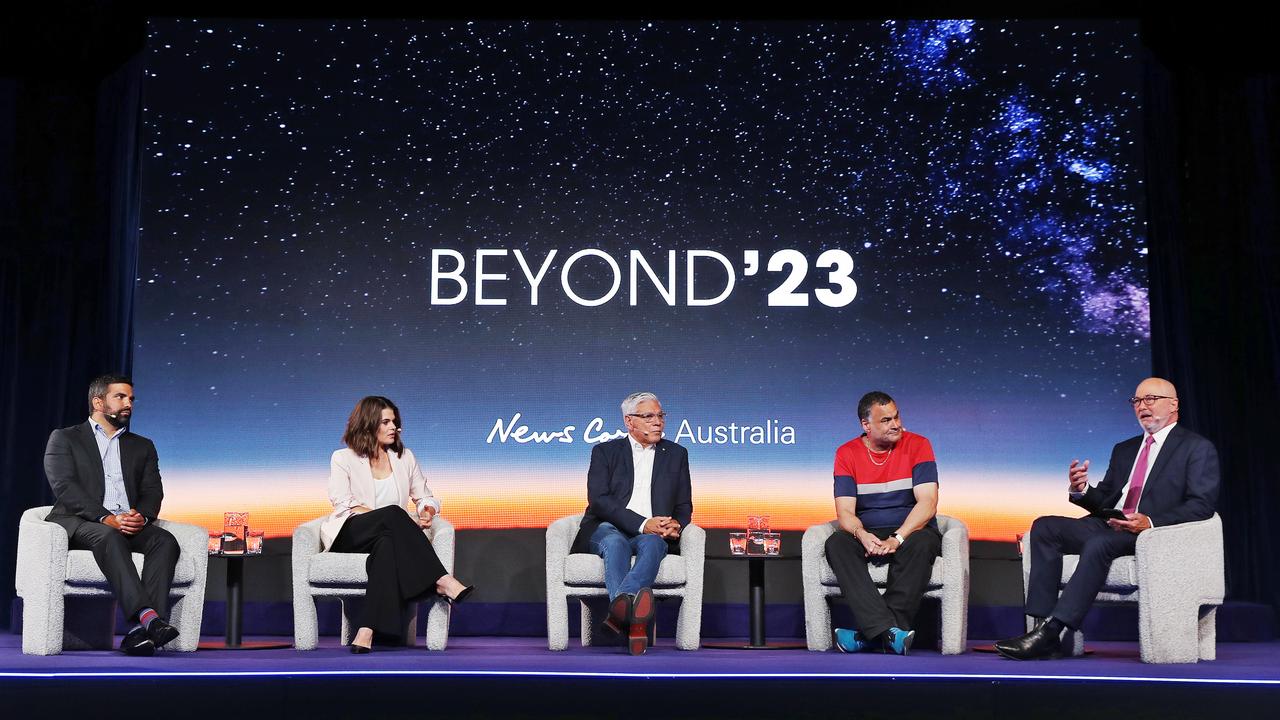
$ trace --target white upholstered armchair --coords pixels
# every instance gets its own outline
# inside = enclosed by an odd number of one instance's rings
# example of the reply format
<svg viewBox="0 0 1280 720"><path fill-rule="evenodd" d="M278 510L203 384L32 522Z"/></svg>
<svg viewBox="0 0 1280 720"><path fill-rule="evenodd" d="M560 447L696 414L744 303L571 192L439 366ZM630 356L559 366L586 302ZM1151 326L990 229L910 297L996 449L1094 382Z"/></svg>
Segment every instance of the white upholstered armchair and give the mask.
<svg viewBox="0 0 1280 720"><path fill-rule="evenodd" d="M594 554L580 553L570 554L570 548L584 516L580 514L561 518L550 525L546 534L546 561L548 644L549 650L566 650L569 641L568 602L571 597L581 600L581 641L583 646L590 646L595 618L586 599L607 597L603 560ZM679 541L680 555L667 555L663 560L652 589L656 599L679 597L681 601L676 631L676 648L683 650L697 650L700 642L706 532L696 525L690 524L683 528Z"/></svg>
<svg viewBox="0 0 1280 720"><path fill-rule="evenodd" d="M959 519L937 514L938 527L942 535L941 555L935 560L924 597L940 599L940 641L942 654L960 654L966 649L968 600L970 580L969 559L969 537L967 527ZM811 526L802 538L802 576L807 648L812 651L828 651L832 645L832 634L830 598L842 596L842 591L826 558L825 542L837 529L836 521ZM882 591L887 581L888 566L881 564L869 566L872 579Z"/></svg>
<svg viewBox="0 0 1280 720"><path fill-rule="evenodd" d="M116 601L90 550L69 550L68 536L63 527L45 520L52 508L44 506L29 509L21 516L15 582L16 594L23 599L22 651L32 655L55 655L66 649L110 649L113 643ZM156 524L174 535L180 549L170 590L172 601L168 621L181 632L178 638L166 646L165 650L194 651L199 643L206 583L208 534L204 528L157 518ZM134 553L133 560L140 574L144 561L142 554Z"/></svg>
<svg viewBox="0 0 1280 720"><path fill-rule="evenodd" d="M299 526L293 533L292 561L295 649L300 650L314 650L318 642L316 599L338 599L342 605L341 644L347 645L352 638L356 604L363 600L367 578L366 567L367 553L322 552L320 528L327 515ZM432 599L427 618L426 643L429 650L445 650L448 641L450 606L446 598ZM454 570L455 531L453 525L440 515L435 515L428 536L439 559L449 574ZM416 645L418 603L409 603L405 612L405 645Z"/></svg>
<svg viewBox="0 0 1280 720"><path fill-rule="evenodd" d="M1139 534L1134 555L1115 559L1096 601L1107 603L1137 603L1139 614L1139 640L1141 659L1148 663L1186 663L1216 659L1216 609L1223 603L1225 592L1224 550L1221 521L1216 512L1210 519L1148 529ZM1064 637L1064 646L1075 656L1084 652L1083 632L1076 630ZM1078 562L1079 555L1066 555L1064 559L1060 589L1070 580ZM1029 582L1031 555L1029 550L1022 554L1024 599ZM1023 538L1024 547L1029 548L1032 536L1030 530Z"/></svg>

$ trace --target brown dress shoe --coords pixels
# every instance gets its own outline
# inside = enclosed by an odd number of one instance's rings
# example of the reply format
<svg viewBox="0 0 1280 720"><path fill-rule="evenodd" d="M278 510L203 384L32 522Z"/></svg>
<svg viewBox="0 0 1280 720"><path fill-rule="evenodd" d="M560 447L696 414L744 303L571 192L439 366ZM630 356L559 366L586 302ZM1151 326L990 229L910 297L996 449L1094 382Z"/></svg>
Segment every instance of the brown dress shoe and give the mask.
<svg viewBox="0 0 1280 720"><path fill-rule="evenodd" d="M649 625L653 618L655 609L654 597L650 588L642 588L636 595L631 604L631 610L629 618L628 648L631 655L641 655L647 650L649 635Z"/></svg>

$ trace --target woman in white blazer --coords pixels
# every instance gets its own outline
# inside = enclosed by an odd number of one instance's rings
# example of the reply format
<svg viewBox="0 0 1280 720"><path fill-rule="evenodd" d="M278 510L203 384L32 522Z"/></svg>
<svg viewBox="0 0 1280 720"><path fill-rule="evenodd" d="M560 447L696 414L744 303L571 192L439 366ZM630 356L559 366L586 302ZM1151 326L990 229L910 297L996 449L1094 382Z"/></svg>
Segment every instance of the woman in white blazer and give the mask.
<svg viewBox="0 0 1280 720"><path fill-rule="evenodd" d="M335 510L321 526L321 539L326 551L371 553L367 563L368 584L356 634L351 643L351 651L358 654L370 652L375 634L397 636L402 632L401 621L404 603L436 592L454 602L462 602L475 588L464 585L445 571L425 533L439 509L439 503L431 494L414 454L401 444L401 416L395 403L382 396L368 396L359 401L349 417L343 439L348 448L333 452L327 492ZM407 508L411 500L416 514Z"/></svg>

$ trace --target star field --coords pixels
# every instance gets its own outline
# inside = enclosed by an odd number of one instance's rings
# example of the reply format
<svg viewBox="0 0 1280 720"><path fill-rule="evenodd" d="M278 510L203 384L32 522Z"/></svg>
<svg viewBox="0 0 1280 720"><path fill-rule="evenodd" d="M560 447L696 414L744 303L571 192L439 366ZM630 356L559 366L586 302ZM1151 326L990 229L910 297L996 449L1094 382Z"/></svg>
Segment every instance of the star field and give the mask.
<svg viewBox="0 0 1280 720"><path fill-rule="evenodd" d="M139 278L137 371L157 401L148 412L177 443L198 427L211 441L173 451L179 462L208 462L222 443L246 448L245 457L284 462L279 446L306 458L333 448L353 400L372 392L391 394L443 452L473 453L495 418L519 410L536 417L612 416L618 398L637 387L653 388L683 416L788 419L806 442L787 451L814 461L851 434L852 402L876 386L902 397L904 417L962 459L975 438L1001 437L1040 463L1064 431L1113 437L1133 425L1122 399L1150 369L1134 27L1122 23L971 21L840 23L433 23L429 22L161 20L151 24L145 87L144 223ZM739 264L736 290L726 302L709 308L668 307L643 279L636 308L623 292L602 307L582 308L559 291L559 262L583 247L604 249L623 265L634 248L665 273L667 250L715 249ZM559 252L535 305L513 257L493 266L509 278L485 290L509 301L500 307L430 305L431 249L453 248L473 262L475 248L519 249L536 264L553 248ZM846 307L770 308L765 298L784 278L778 273L741 274L743 250L799 249L811 264L802 292L826 286L813 262L824 249L843 248L854 257L858 297ZM574 286L597 294L612 281L603 264L582 262Z"/></svg>

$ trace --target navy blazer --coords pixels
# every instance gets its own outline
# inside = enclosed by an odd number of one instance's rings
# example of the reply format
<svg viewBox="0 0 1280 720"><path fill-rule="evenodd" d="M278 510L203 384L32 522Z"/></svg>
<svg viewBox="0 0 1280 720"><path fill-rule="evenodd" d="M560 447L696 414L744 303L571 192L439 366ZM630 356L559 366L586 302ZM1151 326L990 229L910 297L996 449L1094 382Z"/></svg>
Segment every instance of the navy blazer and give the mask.
<svg viewBox="0 0 1280 720"><path fill-rule="evenodd" d="M47 519L64 527L70 537L84 522L97 522L111 512L103 506L105 487L103 463L90 423L86 421L78 425L52 431L44 455L45 473L56 498L55 504ZM151 440L131 432L125 432L119 438L122 473L129 504L147 519L148 524L155 521L160 511L163 493L156 449Z"/></svg>
<svg viewBox="0 0 1280 720"><path fill-rule="evenodd" d="M1209 440L1184 427L1179 423L1171 429L1145 482L1137 510L1150 518L1153 526L1160 527L1210 518L1214 512L1220 484L1219 462L1215 447ZM1102 482L1088 489L1082 496L1070 498L1072 502L1092 512L1114 507L1128 488L1131 471L1146 435L1138 435L1114 446L1106 474Z"/></svg>
<svg viewBox="0 0 1280 720"><path fill-rule="evenodd" d="M575 553L588 553L590 537L601 522L608 522L629 537L636 536L644 518L626 507L631 497L634 484L634 468L629 436L598 444L593 447L587 481L589 504L571 550ZM651 487L651 499L654 516L670 516L677 520L683 528L690 523L692 511L691 484L687 449L665 438L656 444ZM678 553L678 542L668 541L669 552Z"/></svg>

